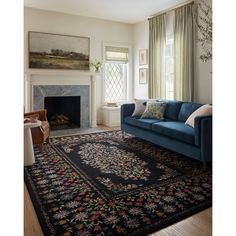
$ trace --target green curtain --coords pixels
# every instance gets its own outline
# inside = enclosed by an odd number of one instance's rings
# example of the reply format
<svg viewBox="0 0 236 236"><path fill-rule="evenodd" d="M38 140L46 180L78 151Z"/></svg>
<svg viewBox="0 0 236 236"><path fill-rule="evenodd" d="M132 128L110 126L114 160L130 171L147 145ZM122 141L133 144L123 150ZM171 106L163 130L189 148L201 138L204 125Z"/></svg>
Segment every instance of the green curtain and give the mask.
<svg viewBox="0 0 236 236"><path fill-rule="evenodd" d="M149 19L149 81L148 86L149 98L160 98L165 99L165 73L164 75L165 69L165 60L164 53L165 49L166 33L166 23L165 14L163 14Z"/></svg>
<svg viewBox="0 0 236 236"><path fill-rule="evenodd" d="M194 59L193 55L194 49L194 33L193 10L193 4L188 4L175 10L174 36L174 53L175 57L174 68L174 100L191 101L193 100L193 80L194 76L193 72L194 64Z"/></svg>

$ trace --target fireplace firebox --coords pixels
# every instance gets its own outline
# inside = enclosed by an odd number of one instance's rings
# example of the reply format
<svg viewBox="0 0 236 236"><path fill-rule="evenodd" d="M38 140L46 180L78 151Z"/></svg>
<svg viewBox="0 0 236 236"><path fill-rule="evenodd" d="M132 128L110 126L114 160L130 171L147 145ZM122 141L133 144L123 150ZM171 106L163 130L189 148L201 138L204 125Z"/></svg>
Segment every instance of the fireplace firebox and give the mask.
<svg viewBox="0 0 236 236"><path fill-rule="evenodd" d="M80 128L80 96L58 96L56 97L45 97L44 100L44 106L47 111L47 118L50 124L51 129L54 130L67 129L76 128Z"/></svg>

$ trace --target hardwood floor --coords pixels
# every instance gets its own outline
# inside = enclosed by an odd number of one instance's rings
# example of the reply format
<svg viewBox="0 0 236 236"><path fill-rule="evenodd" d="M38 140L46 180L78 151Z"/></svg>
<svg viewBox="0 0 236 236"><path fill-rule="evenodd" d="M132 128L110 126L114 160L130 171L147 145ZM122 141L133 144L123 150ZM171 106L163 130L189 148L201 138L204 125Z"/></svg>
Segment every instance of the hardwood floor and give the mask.
<svg viewBox="0 0 236 236"><path fill-rule="evenodd" d="M26 185L24 185L24 236L43 236L43 233L36 214L32 203L27 189Z"/></svg>
<svg viewBox="0 0 236 236"><path fill-rule="evenodd" d="M208 208L208 209L196 214L181 221L168 227L156 232L149 235L150 236L212 236L212 208ZM32 203L26 186L24 186L24 236L44 236L42 231ZM118 127L113 129L103 126L99 126L103 131L118 129Z"/></svg>
<svg viewBox="0 0 236 236"><path fill-rule="evenodd" d="M151 236L211 236L212 234L212 208L209 208L205 210L188 218L161 230L150 235Z"/></svg>

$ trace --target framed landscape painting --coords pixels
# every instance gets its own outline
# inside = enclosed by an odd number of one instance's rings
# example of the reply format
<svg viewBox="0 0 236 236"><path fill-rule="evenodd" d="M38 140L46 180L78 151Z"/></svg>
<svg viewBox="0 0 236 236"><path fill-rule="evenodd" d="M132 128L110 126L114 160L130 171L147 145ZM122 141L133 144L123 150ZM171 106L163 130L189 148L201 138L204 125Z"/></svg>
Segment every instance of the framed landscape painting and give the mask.
<svg viewBox="0 0 236 236"><path fill-rule="evenodd" d="M36 32L29 32L29 68L48 69L59 69L82 70L89 70L89 57L90 39L86 37L63 35L46 33Z"/></svg>

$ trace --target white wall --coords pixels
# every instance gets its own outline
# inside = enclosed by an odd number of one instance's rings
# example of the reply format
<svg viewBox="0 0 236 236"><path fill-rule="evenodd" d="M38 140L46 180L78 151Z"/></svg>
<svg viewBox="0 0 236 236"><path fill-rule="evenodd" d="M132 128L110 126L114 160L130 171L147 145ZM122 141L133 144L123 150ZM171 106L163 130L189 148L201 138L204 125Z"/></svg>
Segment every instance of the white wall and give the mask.
<svg viewBox="0 0 236 236"><path fill-rule="evenodd" d="M69 35L89 37L90 39L90 60L97 59L102 61L102 43L105 42L118 43L128 45L132 45L133 37L133 27L131 24L127 24L104 20L61 13L30 8L25 7L24 12L24 32L25 40L24 51L25 59L24 57L25 76L31 74L33 69L28 70L28 31L34 31ZM53 70L55 74L64 76L66 72L59 70ZM98 116L98 123L100 123L101 119L100 113ZM101 93L98 93L98 100L101 100ZM101 88L101 84L98 83L99 89ZM52 70L48 70L49 74L53 71ZM44 70L44 76L47 71L47 70ZM40 70L37 70L37 73L40 73ZM65 76L66 81L67 76Z"/></svg>
<svg viewBox="0 0 236 236"><path fill-rule="evenodd" d="M195 69L194 88L194 101L201 103L212 103L212 62L204 63L200 60L201 48L199 44L197 44L196 47ZM149 30L148 19L144 22L138 23L134 25L134 63L134 82L135 80L134 89L134 98L148 98L148 89L147 85L143 85L138 83L139 77L139 72L138 50L144 48L148 49L148 35ZM207 3L211 3L211 0L206 0Z"/></svg>
<svg viewBox="0 0 236 236"><path fill-rule="evenodd" d="M143 21L145 22L138 23L134 25L133 31L134 45L133 44L134 52L134 98L148 98L148 84L139 84L139 68L142 68L139 65L139 50L142 49L148 49L148 42L149 28L148 21ZM141 66L147 68L149 66Z"/></svg>
<svg viewBox="0 0 236 236"><path fill-rule="evenodd" d="M25 69L27 68L28 54L28 31L35 31L53 33L68 35L83 36L90 38L90 59L97 59L101 60L102 54L102 41L111 42L116 42L128 44L132 44L132 25L110 21L97 19L93 18L67 14L50 11L41 10L30 8L25 7L24 16L25 45Z"/></svg>
<svg viewBox="0 0 236 236"><path fill-rule="evenodd" d="M206 63L202 62L199 58L201 54L200 53L201 49L198 43L197 47L196 56L195 72L194 91L194 100L200 103L212 103L212 63L211 61Z"/></svg>
<svg viewBox="0 0 236 236"><path fill-rule="evenodd" d="M195 78L194 89L195 87L194 93L194 97L195 101L202 103L212 103L212 61L207 62L203 62L200 60L200 56L202 53L202 49L199 43L197 43L196 45L196 49L195 68ZM210 5L211 6L212 4L212 0L205 0L206 4Z"/></svg>

